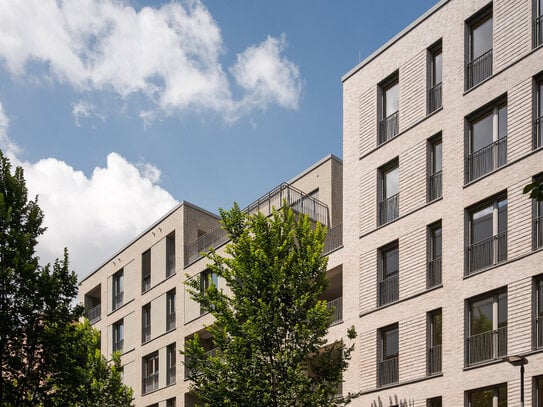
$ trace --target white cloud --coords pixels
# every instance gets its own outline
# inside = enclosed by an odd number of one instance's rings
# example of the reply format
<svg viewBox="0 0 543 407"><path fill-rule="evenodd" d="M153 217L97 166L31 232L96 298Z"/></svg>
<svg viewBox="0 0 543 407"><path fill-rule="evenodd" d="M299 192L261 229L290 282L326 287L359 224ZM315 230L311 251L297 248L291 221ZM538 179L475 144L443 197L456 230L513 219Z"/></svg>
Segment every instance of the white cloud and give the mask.
<svg viewBox="0 0 543 407"><path fill-rule="evenodd" d="M224 49L220 28L207 9L199 0L187 0L182 3L171 2L156 8L147 7L137 10L128 3L117 0L0 0L0 57L11 74L21 77L29 76L26 68L30 62L39 63L43 78L52 78L61 83L67 83L81 91L112 91L125 98L138 94L144 95L155 109L167 115L188 108L207 109L221 114L230 119L255 107L264 108L273 102L287 108L296 108L300 97L300 80L298 68L282 55L285 43L284 39L269 38L259 45L251 47L238 55L237 62L231 69L235 82L246 92L237 100L233 98L230 80L220 62Z"/></svg>
<svg viewBox="0 0 543 407"><path fill-rule="evenodd" d="M89 119L90 118L95 117L99 118L102 122L105 121L105 116L97 111L96 106L91 102L81 100L76 103L72 104L72 114L74 118L75 123L77 127L81 127L81 120L85 118Z"/></svg>

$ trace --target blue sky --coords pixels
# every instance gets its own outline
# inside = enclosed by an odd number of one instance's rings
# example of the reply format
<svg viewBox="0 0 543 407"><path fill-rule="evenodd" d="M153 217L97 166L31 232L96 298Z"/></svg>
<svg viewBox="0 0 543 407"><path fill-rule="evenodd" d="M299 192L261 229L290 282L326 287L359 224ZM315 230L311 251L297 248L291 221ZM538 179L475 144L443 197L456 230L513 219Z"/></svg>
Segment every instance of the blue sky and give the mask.
<svg viewBox="0 0 543 407"><path fill-rule="evenodd" d="M286 181L330 152L342 157L342 97L341 76L435 4L438 0L366 0L324 1L318 0L234 1L124 1L116 0L32 1L0 0L0 148L9 155L13 162L24 167L31 195L38 194L49 228L40 243L39 254L45 262L61 255L63 246L68 246L78 275L85 275L179 201L186 200L215 212L220 207L230 207L234 200L244 206L282 181Z"/></svg>

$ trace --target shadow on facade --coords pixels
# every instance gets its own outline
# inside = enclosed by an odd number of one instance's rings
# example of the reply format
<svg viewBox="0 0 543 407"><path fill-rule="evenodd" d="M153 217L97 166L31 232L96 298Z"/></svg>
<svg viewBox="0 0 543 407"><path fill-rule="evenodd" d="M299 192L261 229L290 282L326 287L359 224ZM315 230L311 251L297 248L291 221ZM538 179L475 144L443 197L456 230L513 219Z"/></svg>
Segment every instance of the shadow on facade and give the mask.
<svg viewBox="0 0 543 407"><path fill-rule="evenodd" d="M382 399L379 395L376 400L372 401L371 407L386 407L390 406L407 407L414 407L415 403L414 399L401 399L396 395L388 397L388 401L383 401L383 397Z"/></svg>

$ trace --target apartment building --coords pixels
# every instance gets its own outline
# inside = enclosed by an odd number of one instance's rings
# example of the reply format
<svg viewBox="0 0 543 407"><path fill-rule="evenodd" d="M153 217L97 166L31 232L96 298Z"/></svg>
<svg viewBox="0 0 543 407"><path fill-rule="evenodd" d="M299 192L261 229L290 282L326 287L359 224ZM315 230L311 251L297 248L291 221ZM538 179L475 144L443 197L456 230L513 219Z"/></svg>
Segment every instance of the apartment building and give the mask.
<svg viewBox="0 0 543 407"><path fill-rule="evenodd" d="M346 323L354 322L360 339L343 389L364 393L353 405L373 407L421 406L519 406L523 391L524 406L543 406L543 254L542 223L543 205L533 203L522 192L523 186L543 174L543 24L543 0L443 0L361 63L343 76L344 143L343 298ZM514 357L524 365L524 383L521 387L521 368L505 361L505 357Z"/></svg>
<svg viewBox="0 0 543 407"><path fill-rule="evenodd" d="M115 351L121 351L123 368L123 381L134 389L135 405L156 407L193 406L196 401L191 394L179 351L187 339L198 333L209 352L213 352L213 344L203 327L212 323L212 317L201 310L199 304L193 301L185 289L186 277L199 279L203 289L211 280L221 288L225 284L207 269L208 259L201 257L201 252L213 246L220 254L228 238L219 226L219 216L184 201L112 256L80 283L79 297L93 326L101 331L101 350L106 357ZM338 337L344 336L345 328L342 317L342 161L330 154L288 182L280 185L256 200L245 209L249 214L259 211L269 215L273 207L279 208L285 200L294 210L328 226L329 230L324 254L329 255L329 288L322 296L335 310L330 332Z"/></svg>

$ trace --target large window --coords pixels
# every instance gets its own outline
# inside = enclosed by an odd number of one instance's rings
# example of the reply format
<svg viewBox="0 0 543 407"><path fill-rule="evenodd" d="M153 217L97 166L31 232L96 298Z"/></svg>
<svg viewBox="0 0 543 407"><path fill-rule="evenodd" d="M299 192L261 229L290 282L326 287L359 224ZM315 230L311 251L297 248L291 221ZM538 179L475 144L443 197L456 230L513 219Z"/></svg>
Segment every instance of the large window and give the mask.
<svg viewBox="0 0 543 407"><path fill-rule="evenodd" d="M466 89L470 89L492 75L493 24L492 11L490 7L467 22L468 28L467 59L466 70Z"/></svg>
<svg viewBox="0 0 543 407"><path fill-rule="evenodd" d="M535 13L534 36L534 47L537 47L543 44L543 0L535 0Z"/></svg>
<svg viewBox="0 0 543 407"><path fill-rule="evenodd" d="M398 74L396 73L379 85L380 91L380 110L379 127L378 144L381 144L397 136L399 132L399 87Z"/></svg>
<svg viewBox="0 0 543 407"><path fill-rule="evenodd" d="M124 322L122 319L113 324L112 329L112 346L113 352L123 352L124 342Z"/></svg>
<svg viewBox="0 0 543 407"><path fill-rule="evenodd" d="M431 399L428 399L427 402L426 406L429 407L442 407L442 398L441 396L439 397L435 397Z"/></svg>
<svg viewBox="0 0 543 407"><path fill-rule="evenodd" d="M442 196L442 140L440 135L432 139L429 144L430 153L429 156L430 160L429 165L428 188L428 202L432 201Z"/></svg>
<svg viewBox="0 0 543 407"><path fill-rule="evenodd" d="M428 343L427 366L427 373L430 375L440 373L442 370L442 311L440 309L429 313L428 316Z"/></svg>
<svg viewBox="0 0 543 407"><path fill-rule="evenodd" d="M176 347L175 342L167 347L166 357L167 361L167 371L166 384L169 385L176 383Z"/></svg>
<svg viewBox="0 0 543 407"><path fill-rule="evenodd" d="M396 219L399 215L399 168L398 161L396 160L384 166L380 169L379 214L379 225L383 225Z"/></svg>
<svg viewBox="0 0 543 407"><path fill-rule="evenodd" d="M540 277L535 280L535 318L536 318L534 326L535 326L534 345L537 350L543 348L543 277Z"/></svg>
<svg viewBox="0 0 543 407"><path fill-rule="evenodd" d="M468 152L466 167L467 177L466 181L469 182L478 178L506 164L507 160L507 105L504 101L495 105L490 109L486 110L472 118L469 123Z"/></svg>
<svg viewBox="0 0 543 407"><path fill-rule="evenodd" d="M441 221L429 227L428 263L427 276L427 288L431 288L442 284L442 232Z"/></svg>
<svg viewBox="0 0 543 407"><path fill-rule="evenodd" d="M469 274L491 266L507 259L507 199L504 197L489 201L477 206L469 211L469 239L467 251L467 274Z"/></svg>
<svg viewBox="0 0 543 407"><path fill-rule="evenodd" d="M480 296L469 301L469 332L467 336L467 365L472 365L491 360L498 359L507 355L507 292L503 290Z"/></svg>
<svg viewBox="0 0 543 407"><path fill-rule="evenodd" d="M166 320L167 318L166 325L167 323L166 330L168 331L174 329L176 326L176 303L175 305L176 299L176 293L175 288L167 293L166 304Z"/></svg>
<svg viewBox="0 0 543 407"><path fill-rule="evenodd" d="M142 343L148 342L151 338L151 304L149 303L142 307Z"/></svg>
<svg viewBox="0 0 543 407"><path fill-rule="evenodd" d="M534 150L543 146L543 78L540 78L536 83L536 106L535 108L536 116L534 120L534 146L533 144Z"/></svg>
<svg viewBox="0 0 543 407"><path fill-rule="evenodd" d="M378 261L379 265L378 280L378 306L382 306L398 300L399 296L399 251L398 240L379 249L379 257Z"/></svg>
<svg viewBox="0 0 543 407"><path fill-rule="evenodd" d="M398 358L399 354L399 346L398 325L394 323L394 325L383 328L379 330L379 335L378 370L378 386L382 386L398 382L399 378Z"/></svg>
<svg viewBox="0 0 543 407"><path fill-rule="evenodd" d="M176 253L175 248L175 233L172 233L166 237L166 253L167 263L166 278L174 274L175 274Z"/></svg>
<svg viewBox="0 0 543 407"><path fill-rule="evenodd" d="M144 357L142 361L143 375L142 373L143 381L143 394L153 391L158 389L159 379L159 356L157 351L151 354Z"/></svg>
<svg viewBox="0 0 543 407"><path fill-rule="evenodd" d="M533 240L532 242L534 251L535 250L543 247L543 201L538 201L534 199L533 202ZM540 176L538 178L539 181L543 181Z"/></svg>
<svg viewBox="0 0 543 407"><path fill-rule="evenodd" d="M507 407L507 383L502 384L493 386L479 389L472 390L467 392L468 407Z"/></svg>
<svg viewBox="0 0 543 407"><path fill-rule="evenodd" d="M112 282L112 310L118 309L123 303L123 277L124 275L123 268L113 275Z"/></svg>
<svg viewBox="0 0 543 407"><path fill-rule="evenodd" d="M151 250L146 250L142 255L142 292L145 292L151 288Z"/></svg>
<svg viewBox="0 0 543 407"><path fill-rule="evenodd" d="M441 40L440 42L429 49L429 61L428 106L428 113L431 113L438 109L442 106L442 49Z"/></svg>

